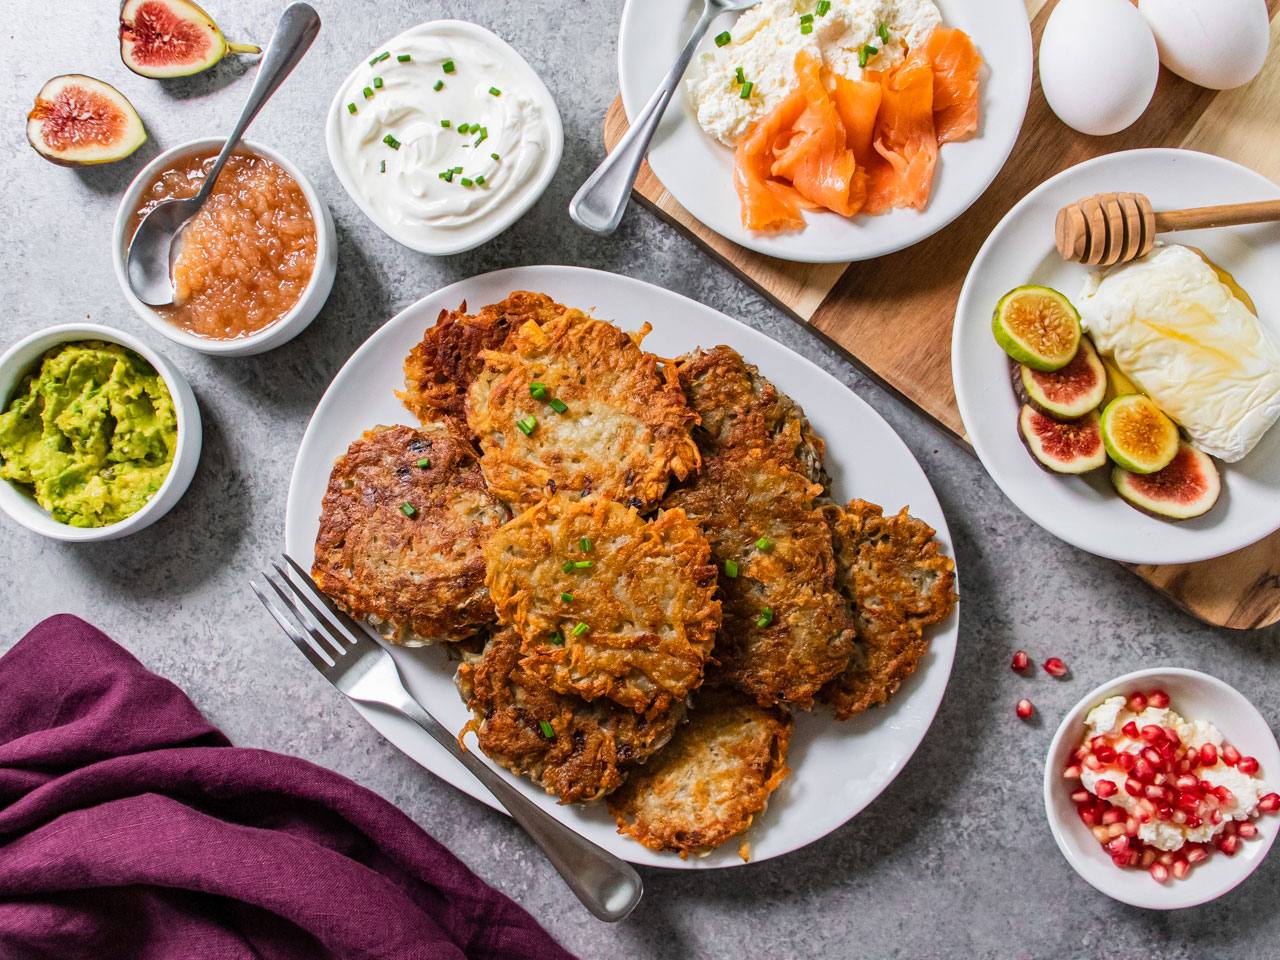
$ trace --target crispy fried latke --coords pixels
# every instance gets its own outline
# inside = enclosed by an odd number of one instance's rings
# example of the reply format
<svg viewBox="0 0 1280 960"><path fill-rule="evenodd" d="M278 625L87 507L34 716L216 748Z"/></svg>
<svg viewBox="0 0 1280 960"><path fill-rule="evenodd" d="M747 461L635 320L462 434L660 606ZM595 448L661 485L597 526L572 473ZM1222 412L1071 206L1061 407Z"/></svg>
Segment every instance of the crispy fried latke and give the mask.
<svg viewBox="0 0 1280 960"><path fill-rule="evenodd" d="M908 514L906 506L896 516L884 517L880 506L856 498L844 507L832 504L821 509L832 531L840 586L853 603L855 623L861 643L848 669L823 689L820 699L834 707L836 720L849 719L867 708L886 703L913 672L930 645L923 629L946 618L956 603L954 560L941 554L934 529Z"/></svg>
<svg viewBox="0 0 1280 960"><path fill-rule="evenodd" d="M634 772L606 801L622 832L650 849L678 851L682 857L706 852L748 829L754 817L765 809L771 793L790 772L785 762L792 729L792 717L783 709L760 706L745 695L725 687L705 687L696 694L686 722L675 733L667 747Z"/></svg>
<svg viewBox="0 0 1280 960"><path fill-rule="evenodd" d="M466 727L475 731L482 752L517 775L527 776L566 803L588 803L612 791L622 784L628 770L663 748L684 716L684 703L677 703L669 710L650 719L603 697L589 703L577 696L558 693L521 665L521 639L513 628L503 629L490 639L481 654L465 655L454 680L473 717ZM550 735L541 727L549 723Z"/></svg>
<svg viewBox="0 0 1280 960"><path fill-rule="evenodd" d="M405 390L397 394L407 408L424 423L436 422L446 416L463 421L467 390L484 366L483 350L500 348L512 332L530 320L539 325L571 311L544 294L518 290L503 301L483 307L476 315L468 315L465 300L456 311L441 311L436 324L425 331L422 341L414 347L404 363Z"/></svg>
<svg viewBox="0 0 1280 960"><path fill-rule="evenodd" d="M700 475L688 486L670 493L662 505L683 508L698 524L709 541L718 572L724 624L713 654L720 665L713 676L757 698L763 706L787 701L808 709L821 687L847 667L854 645L854 632L847 603L835 587L836 570L830 533L812 500L822 489L783 464L758 452L729 449L706 460Z"/></svg>
<svg viewBox="0 0 1280 960"><path fill-rule="evenodd" d="M467 424L480 441L483 469L491 490L506 502L528 504L558 492L572 498L605 497L645 508L660 499L672 474L681 479L698 468L700 456L688 430L697 419L687 406L673 371L666 367L659 376L656 357L639 349L648 325L633 337L609 323L580 315L566 315L540 326L529 322L514 332L502 350L485 350L485 368L469 389ZM542 400L530 393L534 382L546 386Z"/></svg>
<svg viewBox="0 0 1280 960"><path fill-rule="evenodd" d="M506 521L509 512L486 490L475 452L467 441L445 427L437 425L419 430L405 426L379 426L362 434L335 463L322 504L312 577L320 588L356 618L365 618L392 642L412 646L465 639L496 618L484 581L483 545Z"/></svg>
<svg viewBox="0 0 1280 960"><path fill-rule="evenodd" d="M827 489L830 482L823 469L824 442L814 432L799 405L760 374L757 367L748 363L732 348L722 345L710 350L697 349L677 360L679 381L691 407L702 421L693 434L705 454L712 455L727 448L756 450L785 463L794 458L810 481Z"/></svg>
<svg viewBox="0 0 1280 960"><path fill-rule="evenodd" d="M569 502L557 499L536 504L498 531L486 547L487 580L501 623L514 623L523 639L524 666L561 693L575 693L589 701L604 696L642 713L663 712L699 685L720 624L720 603L715 598L715 569L708 564L709 546L682 510L668 510L646 521L633 509L608 500Z"/></svg>

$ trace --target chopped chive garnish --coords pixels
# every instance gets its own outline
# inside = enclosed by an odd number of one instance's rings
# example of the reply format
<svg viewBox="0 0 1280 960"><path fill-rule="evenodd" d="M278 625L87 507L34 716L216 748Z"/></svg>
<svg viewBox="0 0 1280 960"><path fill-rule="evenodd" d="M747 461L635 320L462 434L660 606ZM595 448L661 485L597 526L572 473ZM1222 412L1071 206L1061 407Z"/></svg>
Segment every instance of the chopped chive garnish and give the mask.
<svg viewBox="0 0 1280 960"><path fill-rule="evenodd" d="M877 32L882 42L887 45L890 40L888 32L888 28L886 23L881 22L877 28Z"/></svg>
<svg viewBox="0 0 1280 960"><path fill-rule="evenodd" d="M433 87L433 90L437 91L441 90L444 86L443 80L437 80Z"/></svg>
<svg viewBox="0 0 1280 960"><path fill-rule="evenodd" d="M579 622L574 628L572 632L574 636L581 636L589 631L589 626L583 622Z"/></svg>
<svg viewBox="0 0 1280 960"><path fill-rule="evenodd" d="M460 174L464 171L462 166L453 167L451 172L456 174Z"/></svg>
<svg viewBox="0 0 1280 960"><path fill-rule="evenodd" d="M397 62L409 62L411 59L411 55L407 54L401 54L397 56Z"/></svg>
<svg viewBox="0 0 1280 960"><path fill-rule="evenodd" d="M593 561L589 560L580 560L578 561L574 561L573 566L578 569L585 569L593 567Z"/></svg>
<svg viewBox="0 0 1280 960"><path fill-rule="evenodd" d="M540 728L545 738L549 739L553 739L555 735L553 727L549 722L544 720L545 721L540 721Z"/></svg>
<svg viewBox="0 0 1280 960"><path fill-rule="evenodd" d="M365 99L371 99L374 95L373 90L369 87L365 87L362 92Z"/></svg>
<svg viewBox="0 0 1280 960"><path fill-rule="evenodd" d="M572 561L566 561L561 565L562 572L566 573L571 573L574 568Z"/></svg>
<svg viewBox="0 0 1280 960"><path fill-rule="evenodd" d="M814 19L814 14L806 14L800 16L800 24L811 24Z"/></svg>
<svg viewBox="0 0 1280 960"><path fill-rule="evenodd" d="M561 592L560 596L561 602L569 603L573 601L574 597L572 593L565 591L567 592Z"/></svg>
<svg viewBox="0 0 1280 960"><path fill-rule="evenodd" d="M348 104L348 110L351 115L357 113L356 103L352 102Z"/></svg>
<svg viewBox="0 0 1280 960"><path fill-rule="evenodd" d="M754 85L752 81L747 81L742 86L740 94L740 99L749 99Z"/></svg>
<svg viewBox="0 0 1280 960"><path fill-rule="evenodd" d="M551 644L559 646L564 645L565 639L561 631L557 630L551 634L549 639Z"/></svg>
<svg viewBox="0 0 1280 960"><path fill-rule="evenodd" d="M543 382L530 382L529 390L532 397L537 400L541 401L546 399L546 386Z"/></svg>
<svg viewBox="0 0 1280 960"><path fill-rule="evenodd" d="M384 158L380 164L380 173L386 173L386 162Z"/></svg>
<svg viewBox="0 0 1280 960"><path fill-rule="evenodd" d="M755 544L758 549L762 551L768 551L772 546L772 541L765 537L760 537Z"/></svg>
<svg viewBox="0 0 1280 960"><path fill-rule="evenodd" d="M491 153L491 158L496 161L500 160L500 158L499 154L495 153Z"/></svg>
<svg viewBox="0 0 1280 960"><path fill-rule="evenodd" d="M440 124L442 128L451 128L451 121L447 120L440 120Z"/></svg>
<svg viewBox="0 0 1280 960"><path fill-rule="evenodd" d="M877 48L867 43L859 52L858 60L860 67L865 67L871 57L879 52Z"/></svg>
<svg viewBox="0 0 1280 960"><path fill-rule="evenodd" d="M423 458L418 460L416 465L420 468L424 469L429 468L431 462L429 458Z"/></svg>
<svg viewBox="0 0 1280 960"><path fill-rule="evenodd" d="M461 134L467 134L470 130L470 125L464 122L457 127L457 131Z"/></svg>
<svg viewBox="0 0 1280 960"><path fill-rule="evenodd" d="M717 47L723 47L731 42L731 34L727 31L723 31L714 38L714 41Z"/></svg>
<svg viewBox="0 0 1280 960"><path fill-rule="evenodd" d="M480 143L484 141L488 137L487 128L480 128L480 135L474 142L473 146L478 147ZM474 133L475 128L473 128Z"/></svg>
<svg viewBox="0 0 1280 960"><path fill-rule="evenodd" d="M452 170L447 170L439 173L439 177L447 182L451 182L454 174Z"/></svg>
<svg viewBox="0 0 1280 960"><path fill-rule="evenodd" d="M738 574L738 564L732 560L726 560L724 564L725 575L731 578L736 578Z"/></svg>
<svg viewBox="0 0 1280 960"><path fill-rule="evenodd" d="M567 412L567 405L558 398L552 398L549 402L549 404L554 411L560 414Z"/></svg>
<svg viewBox="0 0 1280 960"><path fill-rule="evenodd" d="M475 182L477 186L483 186L486 181L484 175L479 175L475 178Z"/></svg>
<svg viewBox="0 0 1280 960"><path fill-rule="evenodd" d="M756 622L757 627L766 627L772 622L774 615L773 611L771 607L766 606L761 609L761 615Z"/></svg>
<svg viewBox="0 0 1280 960"><path fill-rule="evenodd" d="M455 65L453 60L445 60L442 65L443 72L447 74L451 74L455 72Z"/></svg>
<svg viewBox="0 0 1280 960"><path fill-rule="evenodd" d="M744 73L743 68L739 66L736 69L736 79L739 84L745 83L745 77Z"/></svg>
<svg viewBox="0 0 1280 960"><path fill-rule="evenodd" d="M494 96L501 96L501 89L494 87L489 87L489 93Z"/></svg>
<svg viewBox="0 0 1280 960"><path fill-rule="evenodd" d="M401 143L395 137L389 134L383 138L383 142L393 149L399 150Z"/></svg>
<svg viewBox="0 0 1280 960"><path fill-rule="evenodd" d="M517 421L516 425L526 436L531 435L537 423L535 415L531 415L526 418Z"/></svg>
<svg viewBox="0 0 1280 960"><path fill-rule="evenodd" d="M824 16L829 12L831 4L830 5L830 0L819 0L815 11L818 16Z"/></svg>
<svg viewBox="0 0 1280 960"><path fill-rule="evenodd" d="M461 185L465 187L470 187L474 186L474 180L469 178L462 178L460 181Z"/></svg>
<svg viewBox="0 0 1280 960"><path fill-rule="evenodd" d="M382 53L377 59L378 63L379 62L389 59L390 55L389 51Z"/></svg>
<svg viewBox="0 0 1280 960"><path fill-rule="evenodd" d="M400 509L403 514L407 517L412 518L416 516L417 512L416 508L410 503L406 502L401 504Z"/></svg>
<svg viewBox="0 0 1280 960"><path fill-rule="evenodd" d="M375 89L383 89L383 79L380 77L375 77L373 81L373 85Z"/></svg>
<svg viewBox="0 0 1280 960"><path fill-rule="evenodd" d="M370 66L374 66L378 63L390 57L390 52L384 52L381 54L376 56L368 62Z"/></svg>
<svg viewBox="0 0 1280 960"><path fill-rule="evenodd" d="M592 543L589 537L580 537L579 544L580 548L584 553L592 551Z"/></svg>
<svg viewBox="0 0 1280 960"><path fill-rule="evenodd" d="M800 27L800 31L802 35L810 35L813 31L813 27L812 23L803 23Z"/></svg>

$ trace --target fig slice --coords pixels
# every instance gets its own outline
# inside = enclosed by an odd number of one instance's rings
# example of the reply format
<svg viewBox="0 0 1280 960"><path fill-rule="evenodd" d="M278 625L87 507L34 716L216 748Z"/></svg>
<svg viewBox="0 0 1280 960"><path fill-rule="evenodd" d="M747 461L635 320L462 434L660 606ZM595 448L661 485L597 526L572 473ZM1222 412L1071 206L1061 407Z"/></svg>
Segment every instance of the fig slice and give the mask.
<svg viewBox="0 0 1280 960"><path fill-rule="evenodd" d="M1018 364L1015 386L1024 400L1045 414L1060 419L1076 419L1097 408L1102 402L1107 390L1108 379L1106 370L1090 340L1086 337L1081 339L1076 355L1067 365L1055 371L1045 372L1035 370L1023 364Z"/></svg>
<svg viewBox="0 0 1280 960"><path fill-rule="evenodd" d="M256 54L262 51L257 45L228 43L213 19L201 8L189 0L124 0L121 7L119 29L121 59L130 70L145 77L162 79L191 75L212 67L229 52Z"/></svg>
<svg viewBox="0 0 1280 960"><path fill-rule="evenodd" d="M1169 464L1158 472L1143 474L1135 473L1118 466L1113 468L1111 479L1116 490L1127 503L1143 512L1160 519L1183 520L1202 515L1214 506L1221 494L1221 478L1212 458L1183 441Z"/></svg>
<svg viewBox="0 0 1280 960"><path fill-rule="evenodd" d="M1110 402L1103 411L1101 418L1102 437L1108 454L1119 466L1134 473L1147 474L1156 472L1167 466L1178 452L1180 437L1176 424L1147 396L1135 393L1120 396Z"/></svg>
<svg viewBox="0 0 1280 960"><path fill-rule="evenodd" d="M147 140L147 133L139 116L127 98L111 85L88 76L72 74L54 77L41 88L27 119L27 136L31 146L46 159L56 164L74 167L112 162L129 156Z"/></svg>
<svg viewBox="0 0 1280 960"><path fill-rule="evenodd" d="M1051 288L1025 284L1010 291L997 303L992 320L993 334L999 346L1017 362L1042 371L1057 370L1067 365L1075 355L1081 338L1081 325L1079 313L1066 296Z"/></svg>
<svg viewBox="0 0 1280 960"><path fill-rule="evenodd" d="M1019 433L1030 454L1043 469L1053 473L1071 475L1083 474L1104 466L1107 458L1102 440L1097 411L1090 411L1082 418L1064 422L1045 415L1028 404L1024 404L1019 415Z"/></svg>

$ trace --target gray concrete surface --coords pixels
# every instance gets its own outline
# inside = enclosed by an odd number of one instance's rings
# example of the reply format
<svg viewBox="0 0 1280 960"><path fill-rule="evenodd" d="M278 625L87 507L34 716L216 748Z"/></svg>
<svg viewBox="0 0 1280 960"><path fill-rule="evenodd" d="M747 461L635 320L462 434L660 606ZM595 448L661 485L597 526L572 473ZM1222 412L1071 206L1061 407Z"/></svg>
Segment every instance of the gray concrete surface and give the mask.
<svg viewBox="0 0 1280 960"><path fill-rule="evenodd" d="M249 62L234 59L199 77L161 85L129 74L115 52L115 3L102 0L10 0L0 42L3 182L0 186L2 341L53 324L87 317L137 333L161 348L189 376L203 408L206 452L189 493L170 515L142 535L104 545L61 545L0 522L0 603L8 614L0 652L43 616L69 610L101 626L155 670L179 683L236 742L300 755L350 776L399 805L492 883L519 901L584 958L897 957L907 958L1274 957L1280 954L1280 855L1272 856L1243 887L1214 904L1170 914L1130 909L1091 890L1060 856L1046 827L1040 795L1041 760L1058 717L1089 687L1128 670L1161 663L1205 669L1238 687L1277 724L1278 630L1234 634L1197 623L1114 564L1082 554L1043 533L1013 508L973 459L648 213L634 208L615 237L601 240L575 229L564 210L573 192L602 156L600 124L616 89L615 48L621 0L313 1L326 21L317 45L257 121L251 135L284 151L311 176L333 210L340 239L340 269L332 297L314 326L290 345L261 357L219 361L165 343L134 316L117 289L108 254L110 226L121 191L156 149L229 129L249 86ZM492 269L549 261L621 272L673 289L742 319L816 362L869 401L902 434L932 480L951 524L965 587L960 646L950 687L933 728L900 778L856 820L805 850L761 864L715 873L645 870L647 897L632 918L615 928L601 925L582 911L524 835L505 819L430 777L381 738L293 651L244 586L281 542L287 478L307 418L337 368L387 317L444 283ZM511 41L542 75L559 103L567 133L564 162L543 200L508 233L473 253L439 260L411 253L377 231L341 189L324 154L321 118L331 93L356 56L419 20L444 16L473 18ZM84 72L115 83L134 101L152 136L134 159L77 172L46 164L26 144L20 124L42 82L63 72ZM209 0L209 7L233 39L265 39L280 5L259 0ZM1007 663L1020 646L1037 658L1061 655L1073 668L1069 680L1016 676ZM1029 726L1014 719L1013 704L1026 694L1040 711Z"/></svg>

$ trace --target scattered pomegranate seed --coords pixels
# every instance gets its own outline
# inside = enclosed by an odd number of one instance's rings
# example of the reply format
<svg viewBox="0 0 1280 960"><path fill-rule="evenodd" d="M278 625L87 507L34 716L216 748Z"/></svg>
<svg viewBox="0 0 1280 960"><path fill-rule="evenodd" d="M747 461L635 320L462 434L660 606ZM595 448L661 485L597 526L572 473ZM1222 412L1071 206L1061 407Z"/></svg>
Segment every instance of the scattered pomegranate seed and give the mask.
<svg viewBox="0 0 1280 960"><path fill-rule="evenodd" d="M1134 797L1142 797L1145 793L1145 787L1141 782L1131 777L1126 778L1124 787L1127 794Z"/></svg>
<svg viewBox="0 0 1280 960"><path fill-rule="evenodd" d="M1251 839L1257 836L1259 831L1253 823L1246 821L1241 821L1237 827L1237 835L1245 839Z"/></svg>
<svg viewBox="0 0 1280 960"><path fill-rule="evenodd" d="M1072 764L1065 768L1063 772L1064 779L1080 779L1082 772L1081 766L1078 764Z"/></svg>
<svg viewBox="0 0 1280 960"><path fill-rule="evenodd" d="M1238 849L1239 839L1235 834L1224 836L1219 847L1223 854L1229 857L1234 856Z"/></svg>
<svg viewBox="0 0 1280 960"><path fill-rule="evenodd" d="M1011 669L1019 672L1027 670L1030 665L1029 655L1024 650L1019 650L1015 652L1011 665Z"/></svg>
<svg viewBox="0 0 1280 960"><path fill-rule="evenodd" d="M1216 765L1218 758L1218 751L1216 745L1209 743L1205 743L1200 747L1199 754L1202 766L1211 766Z"/></svg>
<svg viewBox="0 0 1280 960"><path fill-rule="evenodd" d="M1154 690L1149 693L1147 697L1147 702L1149 706L1159 709L1168 708L1170 701L1168 694L1162 690Z"/></svg>
<svg viewBox="0 0 1280 960"><path fill-rule="evenodd" d="M1163 739L1163 732L1162 728L1154 724L1141 727L1140 734L1141 738L1148 743L1153 744L1159 744Z"/></svg>
<svg viewBox="0 0 1280 960"><path fill-rule="evenodd" d="M1101 843L1107 843L1111 838L1108 828L1103 826L1093 826L1091 830L1096 839Z"/></svg>
<svg viewBox="0 0 1280 960"><path fill-rule="evenodd" d="M1153 863L1149 869L1150 874L1157 882L1164 883L1169 879L1169 870L1163 863Z"/></svg>
<svg viewBox="0 0 1280 960"><path fill-rule="evenodd" d="M1198 862L1202 861L1208 857L1208 851L1202 847L1189 844L1183 848L1188 863L1193 865Z"/></svg>
<svg viewBox="0 0 1280 960"><path fill-rule="evenodd" d="M1128 707L1132 713L1140 714L1146 708L1147 704L1147 697L1141 693L1135 693L1129 698Z"/></svg>
<svg viewBox="0 0 1280 960"><path fill-rule="evenodd" d="M1134 777L1140 781L1146 783L1153 782L1155 775L1155 770L1151 763L1144 757L1140 757L1135 760L1132 772Z"/></svg>
<svg viewBox="0 0 1280 960"><path fill-rule="evenodd" d="M1066 666L1062 659L1055 657L1051 657L1044 662L1043 668L1048 674L1058 677L1066 675L1068 671Z"/></svg>
<svg viewBox="0 0 1280 960"><path fill-rule="evenodd" d="M1103 779L1099 779L1094 786L1098 797L1105 799L1115 795L1117 791L1117 785L1109 780Z"/></svg>
<svg viewBox="0 0 1280 960"><path fill-rule="evenodd" d="M1082 788L1075 791L1070 794L1070 799L1077 804L1084 803L1091 803L1092 797L1088 790Z"/></svg>
<svg viewBox="0 0 1280 960"><path fill-rule="evenodd" d="M1184 878L1190 872L1190 865L1188 861L1184 859L1175 859L1172 869L1172 873L1175 878L1180 879Z"/></svg>
<svg viewBox="0 0 1280 960"><path fill-rule="evenodd" d="M1240 759L1235 767L1243 774L1251 776L1256 773L1259 768L1259 764L1255 757L1245 756Z"/></svg>
<svg viewBox="0 0 1280 960"><path fill-rule="evenodd" d="M1109 826L1117 824L1124 819L1124 813L1122 809L1110 804L1101 816L1100 821L1102 825ZM1103 798L1103 793L1101 790L1098 795ZM1104 782L1109 781L1099 781L1099 785ZM1108 792L1107 796L1112 795Z"/></svg>
<svg viewBox="0 0 1280 960"><path fill-rule="evenodd" d="M1136 837L1138 832L1139 823L1134 817L1129 817L1126 821L1125 830L1127 835L1131 837Z"/></svg>
<svg viewBox="0 0 1280 960"><path fill-rule="evenodd" d="M1126 835L1112 838L1105 846L1107 850L1113 857L1123 856L1127 862L1128 857L1129 839Z"/></svg>
<svg viewBox="0 0 1280 960"><path fill-rule="evenodd" d="M1175 784L1178 789L1182 791L1187 791L1199 789L1201 781L1194 774L1184 773L1178 777Z"/></svg>
<svg viewBox="0 0 1280 960"><path fill-rule="evenodd" d="M1090 769L1096 771L1100 770L1102 768L1102 764L1095 754L1089 753L1084 757L1083 764Z"/></svg>
<svg viewBox="0 0 1280 960"><path fill-rule="evenodd" d="M1139 736L1139 729L1136 723L1132 720L1129 720L1122 728L1122 732L1128 737L1132 739L1137 739Z"/></svg>
<svg viewBox="0 0 1280 960"><path fill-rule="evenodd" d="M1114 748L1108 745L1105 745L1098 749L1095 754L1099 760L1104 764L1114 763L1117 758L1117 754Z"/></svg>
<svg viewBox="0 0 1280 960"><path fill-rule="evenodd" d="M1137 759L1131 753L1125 752L1118 754L1116 762L1118 766L1123 770L1127 772L1131 771L1134 767Z"/></svg>
<svg viewBox="0 0 1280 960"><path fill-rule="evenodd" d="M1030 700L1024 698L1018 701L1016 708L1016 712L1018 717L1024 720L1030 718L1034 711L1034 707Z"/></svg>
<svg viewBox="0 0 1280 960"><path fill-rule="evenodd" d="M1273 792L1263 796L1258 800L1258 809L1265 812L1275 812L1280 809L1280 793Z"/></svg>
<svg viewBox="0 0 1280 960"><path fill-rule="evenodd" d="M1236 766L1242 757L1239 752L1234 746L1228 745L1224 745L1220 752L1221 759L1223 763L1229 766Z"/></svg>
<svg viewBox="0 0 1280 960"><path fill-rule="evenodd" d="M1214 792L1221 802L1225 805L1232 805L1235 801L1235 797L1231 790L1224 785L1220 785L1214 788Z"/></svg>
<svg viewBox="0 0 1280 960"><path fill-rule="evenodd" d="M1141 865L1145 868L1150 866L1155 862L1156 853L1154 849L1148 847L1143 852L1141 861Z"/></svg>

